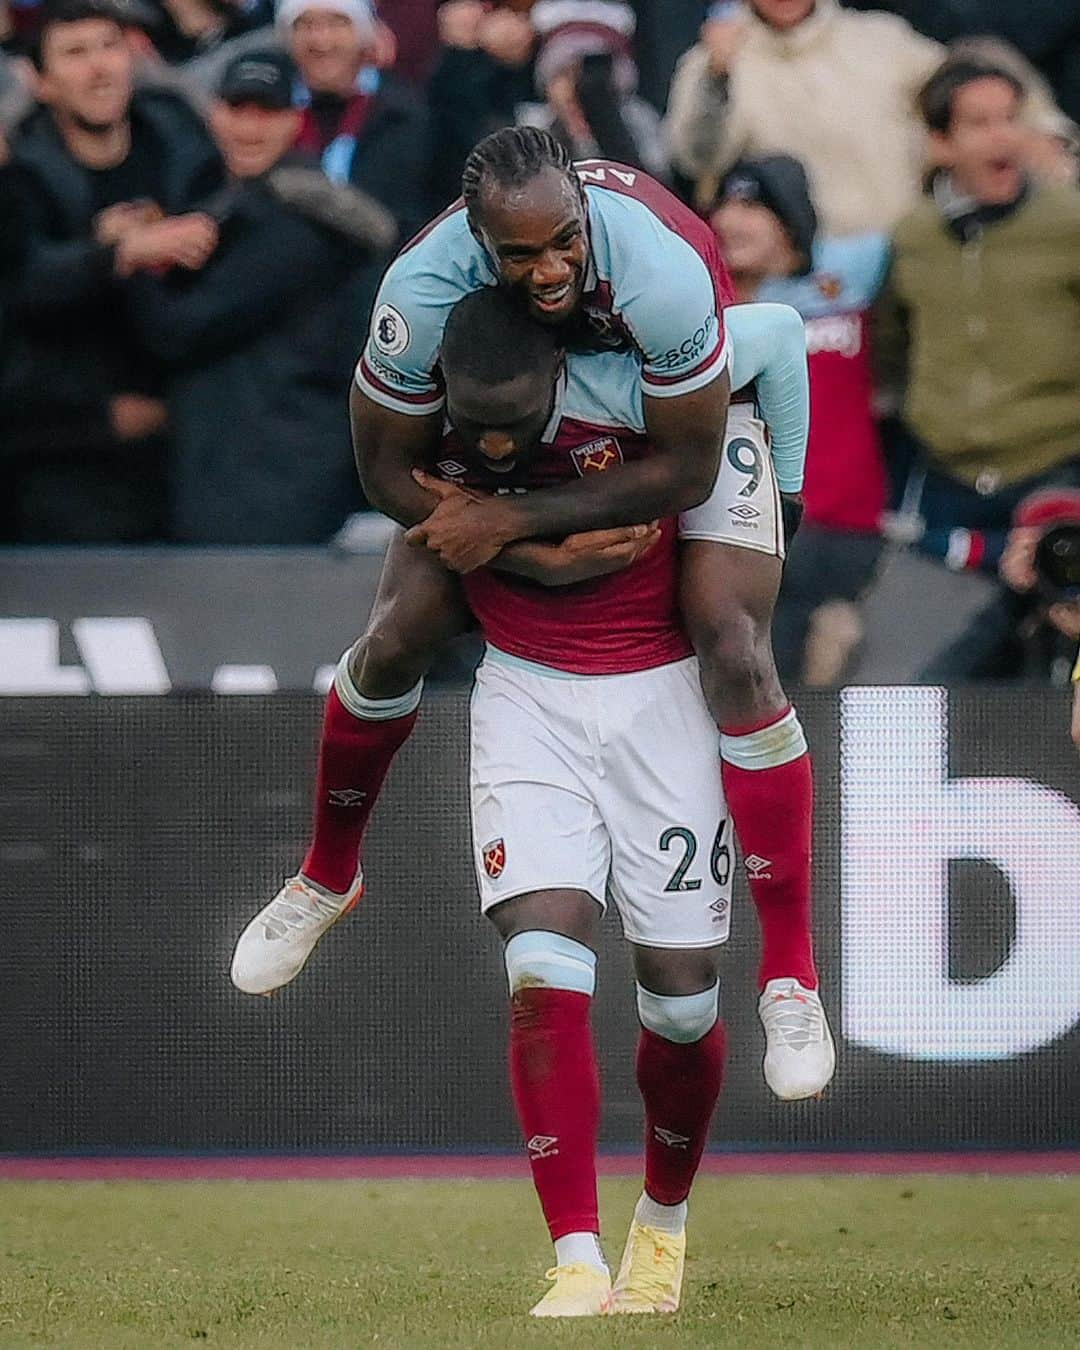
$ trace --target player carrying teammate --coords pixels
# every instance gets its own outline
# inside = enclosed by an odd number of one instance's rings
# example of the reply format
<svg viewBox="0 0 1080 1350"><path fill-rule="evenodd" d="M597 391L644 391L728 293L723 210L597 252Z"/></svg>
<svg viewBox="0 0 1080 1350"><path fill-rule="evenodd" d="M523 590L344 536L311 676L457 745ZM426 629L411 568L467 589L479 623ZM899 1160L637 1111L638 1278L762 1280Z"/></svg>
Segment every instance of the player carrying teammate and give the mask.
<svg viewBox="0 0 1080 1350"><path fill-rule="evenodd" d="M535 577L527 542L683 513L680 605L701 665L706 697L720 728L724 785L762 928L761 1011L767 1038L765 1076L779 1097L796 1098L820 1092L833 1072L833 1047L818 995L810 928L811 767L803 733L776 676L768 635L784 554L780 490L798 491L804 445L784 428L783 393L760 381L757 395L773 425L772 462L752 405L734 410L725 436L729 389L723 311L730 293L712 231L659 185L637 171L598 162L571 167L559 143L532 128L514 128L490 136L471 154L463 180L464 198L405 249L385 276L352 398L358 462L369 500L407 526L429 552L387 568L366 635L352 650L329 699L320 754L314 840L300 871L256 920L284 936L280 960L248 951L234 974L241 988L264 993L294 977L319 936L359 895L358 851L363 831L390 761L413 727L424 675L438 646L468 621L455 578L439 562L464 575L482 565ZM480 502L458 495L437 502L410 472L431 455L443 428L443 400L437 365L447 314L464 295L495 283L515 293L536 321L561 325L566 342L594 352L621 351L636 363L652 457L603 473L590 472L544 493L505 495ZM722 492L717 478L721 462L730 474Z"/></svg>
<svg viewBox="0 0 1080 1350"><path fill-rule="evenodd" d="M667 518L650 535L651 546L623 571L574 586L544 589L484 566L464 577L464 592L487 643L472 698L470 783L474 852L482 908L503 937L511 1000L510 1066L513 1094L536 1186L557 1252L552 1288L532 1311L544 1317L675 1311L679 1304L684 1265L686 1204L721 1085L725 1049L716 954L729 933L732 839L715 764L719 740L678 613L676 521ZM621 356L571 357L563 370L555 330L531 323L508 295L488 287L459 301L446 324L441 357L452 429L437 457L437 472L469 489L503 492L544 489L578 478L584 462L646 462L652 451L643 432L638 381ZM610 893L633 951L641 1032L636 1070L646 1109L645 1182L613 1291L599 1243L595 1159L600 1093L589 1022L600 914ZM462 490L431 485L444 500Z"/></svg>

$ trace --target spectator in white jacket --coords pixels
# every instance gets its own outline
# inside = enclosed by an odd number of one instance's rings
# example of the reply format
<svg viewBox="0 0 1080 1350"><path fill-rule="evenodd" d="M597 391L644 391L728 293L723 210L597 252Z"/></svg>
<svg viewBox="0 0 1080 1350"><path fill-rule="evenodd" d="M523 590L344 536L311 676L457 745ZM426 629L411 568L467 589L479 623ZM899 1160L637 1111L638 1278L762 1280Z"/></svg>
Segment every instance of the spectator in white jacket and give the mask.
<svg viewBox="0 0 1080 1350"><path fill-rule="evenodd" d="M672 84L667 123L670 148L677 170L699 183L700 205L713 200L719 178L741 157L784 153L801 161L807 170L824 232L829 236L889 230L917 199L924 160L924 136L914 97L945 55L942 46L916 33L904 20L886 13L846 11L834 0L752 0L713 6L698 43L681 59Z"/></svg>

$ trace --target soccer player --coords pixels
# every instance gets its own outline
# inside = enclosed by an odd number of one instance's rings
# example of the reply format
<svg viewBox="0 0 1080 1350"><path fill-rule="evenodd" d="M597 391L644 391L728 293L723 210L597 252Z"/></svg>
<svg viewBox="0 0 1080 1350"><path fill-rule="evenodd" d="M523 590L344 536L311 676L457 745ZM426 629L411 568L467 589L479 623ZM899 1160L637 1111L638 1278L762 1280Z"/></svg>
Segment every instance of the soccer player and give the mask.
<svg viewBox="0 0 1080 1350"><path fill-rule="evenodd" d="M718 738L678 610L677 522L669 518L647 529L642 555L612 575L568 587L542 588L484 566L463 577L463 592L487 642L471 702L470 788L474 852L482 908L503 937L511 1003L510 1064L512 1091L535 1183L556 1251L553 1286L531 1312L544 1317L676 1311L683 1277L687 1200L721 1086L725 1048L716 957L730 924L731 838L716 761ZM574 481L586 463L646 463L653 454L644 428L638 374L618 355L572 358L563 368L556 330L534 324L504 292L488 287L457 303L446 322L441 358L451 430L437 458L436 473L465 487L503 494ZM600 1092L590 1027L599 919L610 894L633 950L640 1023L637 1072L646 1112L645 1180L613 1290L599 1242L595 1158ZM432 479L429 486L445 501L461 493Z"/></svg>
<svg viewBox="0 0 1080 1350"><path fill-rule="evenodd" d="M777 679L768 633L782 566L784 515L796 517L804 443L784 430L783 396L760 381L757 393L774 433L771 458L751 403L728 410L730 388L724 314L730 288L715 240L707 225L645 174L599 161L573 166L555 139L533 128L510 128L478 144L463 174L463 197L405 249L384 278L351 401L358 463L369 501L412 529L409 538L428 550L416 560L390 559L365 636L351 650L329 698L320 753L314 838L303 864L242 937L233 978L249 992L266 993L295 976L322 933L356 902L363 887L357 861L363 831L390 762L414 724L424 675L438 646L469 621L452 570L464 575L483 565L533 578L532 541L681 514L680 604L701 668L706 699L720 728L723 782L762 930L759 1007L766 1033L765 1077L778 1097L815 1096L831 1079L835 1054L817 989L810 925L812 774L803 731ZM602 474L583 461L579 478L542 493L435 497L410 472L429 457L442 432L444 400L437 366L446 316L463 295L497 283L518 297L534 320L560 328L563 342L590 353L622 352L635 366L652 456ZM277 935L275 949L256 950L259 926Z"/></svg>

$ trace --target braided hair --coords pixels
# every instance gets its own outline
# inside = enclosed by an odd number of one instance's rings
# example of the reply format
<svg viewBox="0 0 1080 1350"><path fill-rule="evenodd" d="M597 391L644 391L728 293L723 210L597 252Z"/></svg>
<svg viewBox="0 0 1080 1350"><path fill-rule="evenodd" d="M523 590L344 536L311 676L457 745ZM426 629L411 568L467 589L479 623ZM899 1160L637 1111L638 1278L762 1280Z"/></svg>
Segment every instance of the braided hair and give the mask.
<svg viewBox="0 0 1080 1350"><path fill-rule="evenodd" d="M572 177L576 188L580 191L580 185L572 170L570 153L550 132L529 126L503 128L485 137L470 152L463 169L461 183L462 195L470 218L474 218L481 193L486 183L504 187L519 187L525 185L546 168L554 168Z"/></svg>

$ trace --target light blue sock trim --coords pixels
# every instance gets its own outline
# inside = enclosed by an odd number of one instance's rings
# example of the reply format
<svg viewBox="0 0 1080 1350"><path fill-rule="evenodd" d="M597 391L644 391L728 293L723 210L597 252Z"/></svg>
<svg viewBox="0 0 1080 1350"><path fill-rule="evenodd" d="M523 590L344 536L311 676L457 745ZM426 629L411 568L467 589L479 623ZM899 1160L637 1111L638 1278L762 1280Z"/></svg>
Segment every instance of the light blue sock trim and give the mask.
<svg viewBox="0 0 1080 1350"><path fill-rule="evenodd" d="M770 432L770 449L778 486L783 493L796 493L802 488L810 419L809 382L805 324L797 311L788 305L764 302L725 307L723 316L732 347L731 387L735 391L756 380L757 398L761 414Z"/></svg>
<svg viewBox="0 0 1080 1350"><path fill-rule="evenodd" d="M709 1032L718 1019L720 984L719 979L712 987L695 994L683 996L661 996L643 988L640 984L636 985L638 1014L641 1024L656 1035L675 1043L691 1043L699 1040Z"/></svg>
<svg viewBox="0 0 1080 1350"><path fill-rule="evenodd" d="M511 997L519 987L540 986L577 992L592 996L595 989L596 954L584 945L563 935L542 930L529 930L515 935L505 944L504 955Z"/></svg>
<svg viewBox="0 0 1080 1350"><path fill-rule="evenodd" d="M735 767L750 770L762 770L780 766L797 759L807 752L808 748L804 732L793 707L785 716L769 726L744 735L736 736L720 733L720 758Z"/></svg>
<svg viewBox="0 0 1080 1350"><path fill-rule="evenodd" d="M422 678L411 690L398 697L389 699L374 699L364 696L356 687L349 669L349 659L352 653L351 647L341 657L335 671L334 687L343 706L354 716L361 720L380 721L392 720L414 712L420 704L424 682Z"/></svg>

